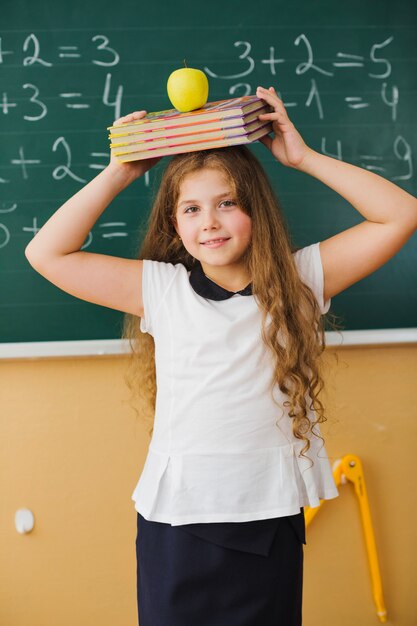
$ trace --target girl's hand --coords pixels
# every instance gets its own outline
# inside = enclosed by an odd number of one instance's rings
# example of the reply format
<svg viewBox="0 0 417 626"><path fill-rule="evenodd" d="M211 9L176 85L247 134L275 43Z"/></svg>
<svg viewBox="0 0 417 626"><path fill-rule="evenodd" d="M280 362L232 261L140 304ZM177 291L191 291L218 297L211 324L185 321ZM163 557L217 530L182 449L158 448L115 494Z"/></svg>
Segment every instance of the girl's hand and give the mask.
<svg viewBox="0 0 417 626"><path fill-rule="evenodd" d="M268 90L258 86L256 95L265 101L274 108L274 112L263 114L258 116L261 121L272 121L274 136L266 135L259 139L271 152L276 159L284 165L295 168L299 167L310 148L307 146L289 118L283 103L276 93L275 89L271 86Z"/></svg>
<svg viewBox="0 0 417 626"><path fill-rule="evenodd" d="M109 167L116 171L121 172L127 177L129 183L141 176L158 162L163 157L157 157L141 160L126 162L124 163L118 160L118 158L111 154ZM129 122L133 122L146 116L146 110L133 112L114 121L112 125L117 126Z"/></svg>

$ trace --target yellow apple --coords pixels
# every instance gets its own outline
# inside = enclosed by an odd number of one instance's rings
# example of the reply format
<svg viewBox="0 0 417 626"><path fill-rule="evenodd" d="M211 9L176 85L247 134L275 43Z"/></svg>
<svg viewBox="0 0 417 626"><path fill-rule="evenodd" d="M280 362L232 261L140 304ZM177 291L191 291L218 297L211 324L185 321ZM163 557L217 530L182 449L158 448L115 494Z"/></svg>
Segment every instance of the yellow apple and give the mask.
<svg viewBox="0 0 417 626"><path fill-rule="evenodd" d="M167 88L168 96L171 102L176 109L181 112L188 112L202 107L207 103L209 86L207 77L202 70L185 67L174 71L170 75L167 82Z"/></svg>

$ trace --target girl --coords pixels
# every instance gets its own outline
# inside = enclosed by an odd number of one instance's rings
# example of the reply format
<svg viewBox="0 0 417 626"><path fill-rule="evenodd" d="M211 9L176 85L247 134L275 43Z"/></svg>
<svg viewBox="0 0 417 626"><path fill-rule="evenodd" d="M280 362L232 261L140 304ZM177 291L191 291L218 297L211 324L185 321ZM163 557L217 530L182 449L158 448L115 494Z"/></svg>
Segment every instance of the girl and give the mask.
<svg viewBox="0 0 417 626"><path fill-rule="evenodd" d="M147 459L133 496L137 513L137 556L138 612L141 626L301 626L304 525L304 508L338 495L318 425L326 420L319 396L323 383L318 360L324 349L323 317L329 310L331 298L380 267L396 254L417 229L417 200L380 176L309 149L295 128L274 88L258 88L257 95L273 106L273 112L259 117L272 121L274 134L260 140L280 164L315 176L351 203L363 216L365 221L324 241L294 250L276 197L260 164L246 145L177 155L171 159L161 180L138 259L125 259L80 251L90 230L114 197L160 159L121 164L112 157L108 167L56 211L25 249L30 264L50 281L79 298L128 313L123 335L131 341L133 373L127 384L144 399L143 411L155 416ZM122 117L116 124L142 118L145 110Z"/></svg>

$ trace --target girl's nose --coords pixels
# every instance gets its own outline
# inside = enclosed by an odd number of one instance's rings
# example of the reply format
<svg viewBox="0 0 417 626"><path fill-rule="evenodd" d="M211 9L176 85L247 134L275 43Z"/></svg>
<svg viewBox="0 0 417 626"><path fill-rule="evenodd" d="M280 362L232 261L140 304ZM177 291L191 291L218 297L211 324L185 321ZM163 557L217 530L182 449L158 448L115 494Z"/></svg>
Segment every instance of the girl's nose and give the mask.
<svg viewBox="0 0 417 626"><path fill-rule="evenodd" d="M213 226L217 226L219 225L219 221L215 213L216 212L211 212L209 211L204 214L204 216L202 220L202 228L205 229L212 228Z"/></svg>

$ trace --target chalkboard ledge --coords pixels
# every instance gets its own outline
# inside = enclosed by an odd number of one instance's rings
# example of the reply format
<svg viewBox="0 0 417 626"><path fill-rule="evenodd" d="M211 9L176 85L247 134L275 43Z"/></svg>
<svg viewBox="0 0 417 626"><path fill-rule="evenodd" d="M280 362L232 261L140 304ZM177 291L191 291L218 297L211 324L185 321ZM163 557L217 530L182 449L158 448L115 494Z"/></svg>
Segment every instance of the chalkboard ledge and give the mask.
<svg viewBox="0 0 417 626"><path fill-rule="evenodd" d="M130 349L128 340L97 340L26 342L6 343L0 344L0 359L32 359L66 357L86 357L122 355L129 353ZM338 333L334 332L326 332L326 346L342 348L350 346L369 345L376 345L417 343L417 328L404 328L402 329L382 329L346 331Z"/></svg>

